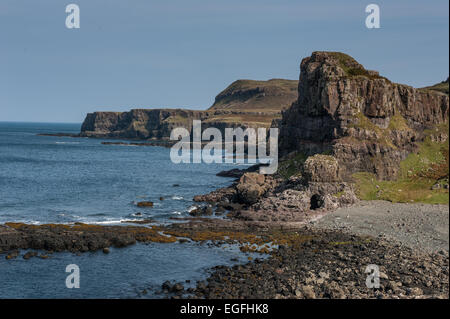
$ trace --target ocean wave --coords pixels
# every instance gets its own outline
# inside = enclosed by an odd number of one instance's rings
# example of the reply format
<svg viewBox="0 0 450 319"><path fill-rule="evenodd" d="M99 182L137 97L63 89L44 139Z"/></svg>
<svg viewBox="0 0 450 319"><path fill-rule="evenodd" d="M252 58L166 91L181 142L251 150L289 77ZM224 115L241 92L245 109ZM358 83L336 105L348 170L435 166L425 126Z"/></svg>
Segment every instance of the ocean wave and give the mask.
<svg viewBox="0 0 450 319"><path fill-rule="evenodd" d="M188 214L189 213L198 208L197 206L193 205L194 206L190 206L187 210Z"/></svg>
<svg viewBox="0 0 450 319"><path fill-rule="evenodd" d="M113 220L97 221L89 221L89 224L100 225L108 225L121 224L126 221L131 221L131 219L111 219ZM138 219L135 220L138 221ZM134 219L133 220L134 222Z"/></svg>
<svg viewBox="0 0 450 319"><path fill-rule="evenodd" d="M21 223L25 224L38 225L46 224L49 222L45 222L33 220L22 219L24 220L18 219L13 222L15 223ZM6 221L4 221L0 222L0 224L4 224L12 221L8 220Z"/></svg>
<svg viewBox="0 0 450 319"><path fill-rule="evenodd" d="M55 142L55 144L80 144L80 142Z"/></svg>
<svg viewBox="0 0 450 319"><path fill-rule="evenodd" d="M136 216L142 217L143 215L143 214L139 212L135 212L137 213L133 213L129 215L131 216L138 217Z"/></svg>

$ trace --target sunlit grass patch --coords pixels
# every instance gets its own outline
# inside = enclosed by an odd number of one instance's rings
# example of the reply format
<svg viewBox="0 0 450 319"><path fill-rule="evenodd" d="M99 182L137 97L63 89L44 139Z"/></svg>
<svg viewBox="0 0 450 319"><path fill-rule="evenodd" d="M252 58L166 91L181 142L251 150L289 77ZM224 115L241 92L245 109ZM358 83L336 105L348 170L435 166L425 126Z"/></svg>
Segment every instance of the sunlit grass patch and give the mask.
<svg viewBox="0 0 450 319"><path fill-rule="evenodd" d="M420 145L417 153L411 153L405 160L401 162L399 175L397 180L393 181L378 181L374 174L364 172L356 173L352 176L356 179L358 196L362 199L367 200L376 200L374 199L387 200L393 202L418 202L436 204L449 204L449 191L443 187L448 184L449 172L449 146L448 142L442 143L434 142L428 137ZM432 189L434 184L439 186Z"/></svg>

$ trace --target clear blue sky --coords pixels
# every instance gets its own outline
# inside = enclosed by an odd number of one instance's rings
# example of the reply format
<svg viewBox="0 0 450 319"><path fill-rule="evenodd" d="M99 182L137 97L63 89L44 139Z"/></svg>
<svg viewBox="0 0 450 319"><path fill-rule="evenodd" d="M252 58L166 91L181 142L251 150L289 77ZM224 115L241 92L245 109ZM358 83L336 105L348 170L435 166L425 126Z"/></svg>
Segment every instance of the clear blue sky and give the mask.
<svg viewBox="0 0 450 319"><path fill-rule="evenodd" d="M263 80L273 78L298 79L300 60L317 50L341 51L351 55L368 68L376 70L393 81L419 87L437 83L447 78L449 66L449 4L447 0L422 1L408 0L369 1L205 0L0 0L0 121L81 122L87 112L106 110L120 111L140 107L184 107L203 109L211 105L216 95L234 80L243 78ZM65 6L70 3L78 3L81 13L81 29L70 30L65 27ZM381 29L366 29L365 24L365 6L371 3L379 4L381 11Z"/></svg>

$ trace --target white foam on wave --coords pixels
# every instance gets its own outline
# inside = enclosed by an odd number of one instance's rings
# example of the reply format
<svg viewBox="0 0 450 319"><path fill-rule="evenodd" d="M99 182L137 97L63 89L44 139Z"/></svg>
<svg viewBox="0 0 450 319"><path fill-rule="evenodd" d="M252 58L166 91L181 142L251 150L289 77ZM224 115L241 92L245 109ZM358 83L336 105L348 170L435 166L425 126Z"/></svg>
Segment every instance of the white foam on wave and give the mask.
<svg viewBox="0 0 450 319"><path fill-rule="evenodd" d="M39 221L33 220L19 220L21 219L14 221L14 223L19 223L35 225L40 225L48 223L46 222ZM2 225L11 221L7 220L5 221L0 222Z"/></svg>
<svg viewBox="0 0 450 319"><path fill-rule="evenodd" d="M80 142L55 142L55 144L80 144Z"/></svg>
<svg viewBox="0 0 450 319"><path fill-rule="evenodd" d="M114 220L96 221L89 221L90 224L101 225L108 225L121 224L122 222L129 221L138 221L138 219L112 219Z"/></svg>
<svg viewBox="0 0 450 319"><path fill-rule="evenodd" d="M185 199L181 196L172 196L172 199L175 200L182 200Z"/></svg>
<svg viewBox="0 0 450 319"><path fill-rule="evenodd" d="M189 213L198 208L197 206L193 205L194 206L190 206L187 210L188 213L189 211Z"/></svg>
<svg viewBox="0 0 450 319"><path fill-rule="evenodd" d="M26 224L30 224L35 225L45 224L42 222L33 220L29 221L31 220L27 220L23 222Z"/></svg>

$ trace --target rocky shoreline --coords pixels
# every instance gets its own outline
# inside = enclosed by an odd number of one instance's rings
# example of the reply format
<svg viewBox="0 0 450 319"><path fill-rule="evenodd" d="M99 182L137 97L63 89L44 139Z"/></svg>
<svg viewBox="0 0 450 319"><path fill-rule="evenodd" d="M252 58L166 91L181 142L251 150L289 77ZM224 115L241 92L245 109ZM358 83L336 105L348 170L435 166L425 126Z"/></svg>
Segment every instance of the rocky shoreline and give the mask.
<svg viewBox="0 0 450 319"><path fill-rule="evenodd" d="M167 226L145 225L100 226L77 223L70 225L51 224L43 225L30 225L15 223L0 224L0 252L8 259L18 258L20 250L29 250L21 257L28 259L35 257L48 258L53 252L68 251L76 253L100 250L109 254L109 247L125 247L139 242L180 243L190 241L212 245L238 244L242 252L257 252L270 258L257 259L246 264L231 267L215 266L206 282L198 282L195 288L185 289L182 283L165 282L161 288L161 295L170 298L449 298L448 205L395 204L376 201L363 203L357 199L351 184L339 181L338 165L328 156L318 155L309 158L300 175L286 179L278 175L266 176L256 173L257 166L242 170L219 172L219 176L236 177L235 181L228 187L218 189L208 194L195 196L198 208L191 211L191 218L177 218L177 222ZM366 287L365 267L374 264L380 268L381 287L375 289ZM46 250L40 256L35 250ZM209 218L213 215L220 218ZM435 239L427 239L434 235Z"/></svg>
<svg viewBox="0 0 450 319"><path fill-rule="evenodd" d="M242 173L241 178L228 188L216 191L200 199L209 199L209 205L215 210L227 207L228 217L223 219L196 217L184 219L182 223L175 223L169 226L102 226L77 223L72 225L29 225L17 223L8 223L0 226L0 251L8 259L18 258L20 249L30 250L23 255L24 260L34 257L47 258L54 252L67 251L78 253L100 250L109 254L109 247L124 247L140 242L154 242L167 243L193 241L200 244L211 243L215 245L239 244L243 252L248 251L269 255L267 259L256 259L244 265L214 267L210 276L206 281L198 282L195 288L184 288L182 283L165 282L161 288L162 295L169 298L350 298L449 298L449 276L448 231L445 244L428 251L419 249L401 236L394 238L381 234L363 232L330 224L327 220L333 220L352 210L366 214L381 203L366 203L364 207L359 203L336 210L323 208L318 212L305 212L301 218L265 220L247 217L254 204L235 202L238 185L255 173ZM367 288L365 267L376 264L380 270L380 288ZM444 206L438 210L442 213L436 217L448 221L448 209ZM257 200L257 204L273 195L269 192ZM383 214L370 224L383 224ZM271 187L279 190L280 185L269 178ZM408 238L417 237L417 233L411 233ZM38 255L36 251L41 249L47 251ZM422 211L430 207L422 204ZM403 204L392 204L391 209ZM215 203L212 198L221 200ZM391 212L383 207L385 213Z"/></svg>
<svg viewBox="0 0 450 319"><path fill-rule="evenodd" d="M228 214L234 227L246 227L251 230L280 231L297 235L298 239L310 238L306 240L294 240L272 252L268 260L257 260L241 266L227 267L217 266L206 282L199 282L196 289L180 290L175 293L169 291L167 295L176 298L389 298L448 298L449 244L448 227L449 213L447 205L399 204L379 202L343 202L337 210L332 204L314 210L302 208L299 199L276 195L283 194L292 187L294 181L276 182L269 177L269 190L252 204L238 194L251 179L256 185L254 173L244 173L231 187L218 190L206 195L196 197L196 201L206 201L213 207L227 206L235 209ZM368 288L365 283L367 275L364 271L369 264L379 265L381 272L381 287L376 289ZM191 229L214 228L225 220L208 226L204 223L191 223ZM278 200L272 209L262 209L260 214L254 208L269 202L273 203Z"/></svg>
<svg viewBox="0 0 450 319"><path fill-rule="evenodd" d="M448 284L449 266L448 251L442 251L437 254L419 254L408 247L381 239L362 237L334 231L302 230L303 235L310 234L313 239L293 246L283 246L273 252L268 260L258 260L245 265L230 267L217 266L206 282L200 282L195 289L187 292L189 298L286 298L309 299L321 298L344 299L379 298L448 298L449 288ZM374 264L380 267L380 288L368 288L366 284L367 275L366 267Z"/></svg>

